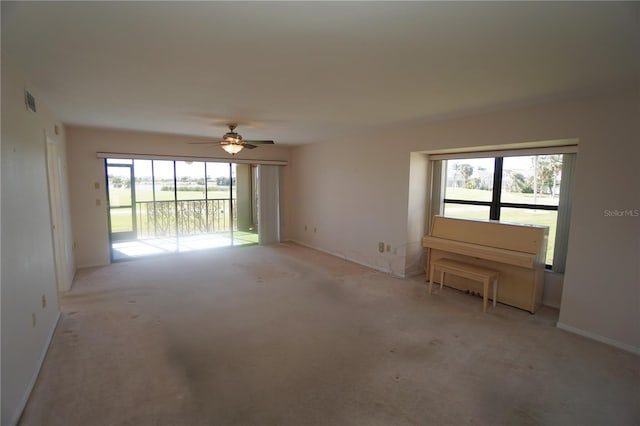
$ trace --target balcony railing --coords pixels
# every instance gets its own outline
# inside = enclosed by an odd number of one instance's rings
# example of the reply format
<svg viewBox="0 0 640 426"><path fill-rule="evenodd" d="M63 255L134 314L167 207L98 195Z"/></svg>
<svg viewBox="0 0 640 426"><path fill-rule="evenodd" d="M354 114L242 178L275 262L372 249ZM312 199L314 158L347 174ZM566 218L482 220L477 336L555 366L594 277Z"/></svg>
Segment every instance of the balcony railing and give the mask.
<svg viewBox="0 0 640 426"><path fill-rule="evenodd" d="M182 235L195 235L207 233L230 232L232 224L235 231L237 229L235 199L231 200L227 199L187 200L150 201L136 202L136 218L137 238L143 238ZM229 215L233 204L233 215ZM233 216L233 225L230 221Z"/></svg>

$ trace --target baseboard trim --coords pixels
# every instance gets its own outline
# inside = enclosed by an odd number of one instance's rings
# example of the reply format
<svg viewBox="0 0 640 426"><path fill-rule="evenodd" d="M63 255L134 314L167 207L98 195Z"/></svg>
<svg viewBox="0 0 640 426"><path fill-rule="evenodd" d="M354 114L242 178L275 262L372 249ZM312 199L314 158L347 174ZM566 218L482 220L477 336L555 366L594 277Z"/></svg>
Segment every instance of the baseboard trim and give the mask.
<svg viewBox="0 0 640 426"><path fill-rule="evenodd" d="M29 398L32 392L42 367L45 358L50 346L52 339L61 317L61 313L58 311L56 320L54 322L48 334L46 344L38 361L37 367L27 388L14 415L10 424L13 426L17 425L27 404Z"/></svg>
<svg viewBox="0 0 640 426"><path fill-rule="evenodd" d="M640 348L612 339L593 333L584 330L559 322L556 323L557 328L600 342L632 353L640 356Z"/></svg>
<svg viewBox="0 0 640 426"><path fill-rule="evenodd" d="M543 300L542 303L543 306L549 307L555 309L560 309L560 305L556 303Z"/></svg>
<svg viewBox="0 0 640 426"><path fill-rule="evenodd" d="M77 272L77 270L82 269L100 267L108 266L112 263L100 264L102 263L98 263L96 264L88 264L78 265L76 269L76 274Z"/></svg>
<svg viewBox="0 0 640 426"><path fill-rule="evenodd" d="M393 276L401 278L406 278L402 275L393 273L390 269L376 266L369 264L365 262L350 258L341 254L307 244L297 240L290 239L286 241L288 241L299 245L305 247L322 252L341 259L367 267L374 270L389 274Z"/></svg>
<svg viewBox="0 0 640 426"><path fill-rule="evenodd" d="M404 277L407 278L413 278L421 275L425 275L425 273L424 269L417 269L417 268L410 271L406 271Z"/></svg>

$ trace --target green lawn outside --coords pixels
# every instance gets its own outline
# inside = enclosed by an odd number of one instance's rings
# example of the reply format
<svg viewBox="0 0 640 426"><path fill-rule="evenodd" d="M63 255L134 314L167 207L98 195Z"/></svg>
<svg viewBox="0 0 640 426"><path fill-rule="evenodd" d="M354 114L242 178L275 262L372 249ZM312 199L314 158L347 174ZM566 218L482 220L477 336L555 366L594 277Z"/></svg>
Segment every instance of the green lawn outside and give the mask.
<svg viewBox="0 0 640 426"><path fill-rule="evenodd" d="M558 205L558 197L557 195L553 197L547 194L537 194L536 198L533 194L527 194L514 192L502 191L501 202L530 204L553 205ZM446 198L476 201L491 201L493 192L479 189L455 188L446 188Z"/></svg>
<svg viewBox="0 0 640 426"><path fill-rule="evenodd" d="M111 209L110 213L110 217L112 232L126 232L132 230L131 209L127 208L128 209Z"/></svg>
<svg viewBox="0 0 640 426"><path fill-rule="evenodd" d="M109 188L109 200L111 206L131 205L131 190L128 188ZM204 191L192 191L180 190L180 186L177 192L178 200L205 199ZM229 199L229 193L228 187L221 189L209 189L208 194L208 199ZM153 189L136 189L136 202L153 201ZM156 191L156 201L169 201L174 200L174 191Z"/></svg>
<svg viewBox="0 0 640 426"><path fill-rule="evenodd" d="M500 219L503 222L508 222L524 224L543 225L549 227L549 243L547 247L546 260L546 264L552 264L554 248L553 243L555 240L557 221L557 211L504 208L503 208L502 207ZM485 206L479 206L456 204L445 204L445 215L473 219L489 219L489 208Z"/></svg>
<svg viewBox="0 0 640 426"><path fill-rule="evenodd" d="M540 225L549 226L549 243L547 248L546 263L552 264L557 221L557 211L523 209L501 208L500 220L506 222ZM531 194L502 191L501 202L548 205L558 205L558 196L551 196L547 194L539 194L535 197ZM459 205L451 205L445 211L445 215L468 218L489 219L489 208L485 206ZM477 189L457 188L446 188L446 198L476 201L491 201L491 191Z"/></svg>
<svg viewBox="0 0 640 426"><path fill-rule="evenodd" d="M123 208L121 209L111 209L111 224L112 232L127 232L132 231L131 208ZM137 228L143 233L147 226L146 220L144 215L138 215L136 219L137 221ZM175 223L173 223L171 227L170 235L175 235ZM224 220L226 220L228 225L229 219L227 215L226 219L220 219L218 224L223 224Z"/></svg>
<svg viewBox="0 0 640 426"><path fill-rule="evenodd" d="M251 244L258 244L259 237L257 232L234 231L233 233L234 241L234 245ZM225 235L231 235L230 234L222 234Z"/></svg>
<svg viewBox="0 0 640 426"><path fill-rule="evenodd" d="M112 232L125 232L132 231L131 208L110 208ZM109 188L110 206L126 206L131 204L131 190L128 188ZM180 190L180 186L177 192L178 200L204 200L205 196L204 191L192 191ZM213 190L208 191L208 200L228 200L230 193L227 186L225 189ZM153 189L138 189L136 192L136 202L153 201ZM175 195L173 191L156 191L156 201L173 201ZM137 217L138 229L145 229L146 225L144 215ZM175 235L175 224L172 231Z"/></svg>

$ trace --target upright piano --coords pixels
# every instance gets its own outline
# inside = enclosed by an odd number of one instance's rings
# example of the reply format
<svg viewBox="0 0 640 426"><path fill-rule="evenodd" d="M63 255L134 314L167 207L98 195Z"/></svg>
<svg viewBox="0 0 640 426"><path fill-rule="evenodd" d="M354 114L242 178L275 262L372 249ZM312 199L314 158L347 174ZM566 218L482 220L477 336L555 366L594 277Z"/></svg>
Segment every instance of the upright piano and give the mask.
<svg viewBox="0 0 640 426"><path fill-rule="evenodd" d="M500 273L497 297L497 301L509 305L534 313L541 306L544 283L544 273L548 235L549 230L547 226L517 224L495 221L466 219L440 216L434 216L429 235L423 236L422 245L428 250L425 262L426 277L429 277L429 264L432 259L448 258L496 270ZM448 277L445 285L465 291L482 293L481 283L455 276ZM436 269L435 277L439 277L441 273Z"/></svg>

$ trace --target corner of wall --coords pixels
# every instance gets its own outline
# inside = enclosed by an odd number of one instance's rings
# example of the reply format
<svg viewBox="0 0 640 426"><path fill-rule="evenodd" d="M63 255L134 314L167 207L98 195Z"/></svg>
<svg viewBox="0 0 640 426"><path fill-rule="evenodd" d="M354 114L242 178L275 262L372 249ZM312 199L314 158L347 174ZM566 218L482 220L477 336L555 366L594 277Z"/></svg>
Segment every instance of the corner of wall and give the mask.
<svg viewBox="0 0 640 426"><path fill-rule="evenodd" d="M562 290L564 278L564 274L551 271L545 269L544 276L544 287L542 304L551 308L560 309L562 294Z"/></svg>

